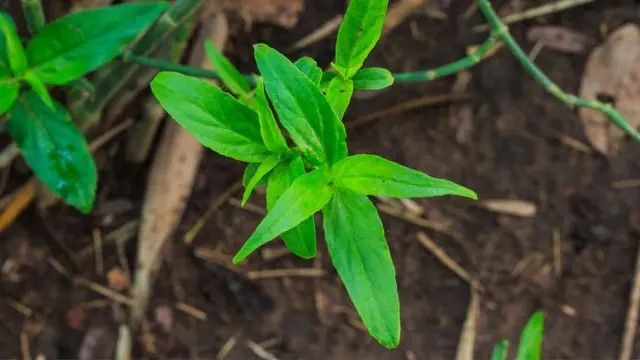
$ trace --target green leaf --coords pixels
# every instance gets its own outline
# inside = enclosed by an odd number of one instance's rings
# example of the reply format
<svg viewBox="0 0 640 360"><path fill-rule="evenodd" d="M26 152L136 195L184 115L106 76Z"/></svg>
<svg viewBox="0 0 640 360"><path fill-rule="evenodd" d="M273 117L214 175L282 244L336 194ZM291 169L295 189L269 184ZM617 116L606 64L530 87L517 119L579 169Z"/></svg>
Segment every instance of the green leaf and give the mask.
<svg viewBox="0 0 640 360"><path fill-rule="evenodd" d="M290 230L323 208L331 198L332 190L328 183L327 173L325 169L318 169L298 177L276 202L272 209L258 226L233 259L233 263L239 263L261 246Z"/></svg>
<svg viewBox="0 0 640 360"><path fill-rule="evenodd" d="M17 81L8 79L3 79L5 80L0 80L0 115L4 114L5 112L9 111L15 102L18 96L19 89L19 85Z"/></svg>
<svg viewBox="0 0 640 360"><path fill-rule="evenodd" d="M254 176L257 170L261 163L248 163L245 168L244 173L243 171L242 186L246 188L249 183L250 179Z"/></svg>
<svg viewBox="0 0 640 360"><path fill-rule="evenodd" d="M271 211L280 197L292 184L296 179L305 174L305 170L303 162L300 156L296 156L289 162L284 162L276 167L269 177L267 185L267 209ZM283 241L290 251L301 258L308 259L315 257L317 249L315 222L314 216L311 216L292 229L282 234Z"/></svg>
<svg viewBox="0 0 640 360"><path fill-rule="evenodd" d="M378 67L370 67L361 69L353 76L354 88L361 90L381 90L394 84L394 78L390 71L386 69Z"/></svg>
<svg viewBox="0 0 640 360"><path fill-rule="evenodd" d="M490 360L507 360L508 351L509 347L509 341L507 340L500 340L494 347L491 356Z"/></svg>
<svg viewBox="0 0 640 360"><path fill-rule="evenodd" d="M516 360L538 360L540 359L543 336L544 320L544 313L541 311L536 311L528 321L521 335L517 353Z"/></svg>
<svg viewBox="0 0 640 360"><path fill-rule="evenodd" d="M404 166L375 155L360 154L348 157L334 166L332 170L335 184L341 187L350 189L361 194L397 198L433 197L447 195L455 195L473 199L477 199L476 193L469 189L448 180L435 178L416 170Z"/></svg>
<svg viewBox="0 0 640 360"><path fill-rule="evenodd" d="M62 85L81 77L113 59L124 50L126 45L133 40L147 28L161 13L167 6L167 2L136 2L89 10L71 14L45 25L31 40L27 46L27 52L30 69L46 84Z"/></svg>
<svg viewBox="0 0 640 360"><path fill-rule="evenodd" d="M347 156L346 137L346 132L343 124L339 121L331 107L317 86L303 73L282 54L264 44L255 45L255 55L258 67L264 78L266 90L279 116L280 121L287 130L295 143L314 165L333 164Z"/></svg>
<svg viewBox="0 0 640 360"><path fill-rule="evenodd" d="M54 102L53 108L49 108L38 95L31 91L22 95L12 109L7 125L8 131L20 150L25 160L40 181L46 185L52 192L61 197L68 203L84 213L90 212L94 204L97 181L97 172L94 162L83 135L73 122L66 110L61 104Z"/></svg>
<svg viewBox="0 0 640 360"><path fill-rule="evenodd" d="M214 67L223 83L231 92L238 96L248 94L251 90L250 86L242 74L237 69L216 47L209 39L205 43L205 48L207 57Z"/></svg>
<svg viewBox="0 0 640 360"><path fill-rule="evenodd" d="M338 76L337 72L331 71L328 71L324 72L321 80L319 86L322 92L326 92L329 86L329 85L334 78Z"/></svg>
<svg viewBox="0 0 640 360"><path fill-rule="evenodd" d="M339 29L336 47L336 58L334 66L339 73L345 78L351 78L362 66L365 60L378 41L381 35L387 10L388 0L351 0L343 21Z"/></svg>
<svg viewBox="0 0 640 360"><path fill-rule="evenodd" d="M277 123L266 96L263 79L258 79L255 91L253 106L254 109L257 113L259 118L261 134L266 147L273 152L283 154L290 152L286 142L286 141Z"/></svg>
<svg viewBox="0 0 640 360"><path fill-rule="evenodd" d="M4 12L0 12L0 32L4 37L4 45L10 67L16 76L21 76L26 70L28 66L28 63L24 48L18 35L15 24L10 16Z"/></svg>
<svg viewBox="0 0 640 360"><path fill-rule="evenodd" d="M384 346L388 348L395 348L399 345L401 328L399 300L394 267L388 246L384 234L384 229L376 208L367 197L345 189L336 188L330 202L323 210L325 237L331 260L344 284L355 307L371 335Z"/></svg>
<svg viewBox="0 0 640 360"><path fill-rule="evenodd" d="M323 75L322 69L318 66L316 61L312 58L308 57L303 57L294 62L295 66L309 78L314 84L319 85Z"/></svg>
<svg viewBox="0 0 640 360"><path fill-rule="evenodd" d="M213 84L199 79L173 72L160 72L151 83L152 92L167 112L199 141L205 146L223 155L237 160L249 162L262 162L270 153L264 145L261 137L259 120L255 112Z"/></svg>
<svg viewBox="0 0 640 360"><path fill-rule="evenodd" d="M7 53L6 42L4 36L0 35L0 79L2 79L7 78L11 76L11 70L9 62Z"/></svg>
<svg viewBox="0 0 640 360"><path fill-rule="evenodd" d="M30 86L34 92L38 95L45 104L51 108L53 108L53 101L49 93L45 84L35 75L28 71L24 74L23 78Z"/></svg>
<svg viewBox="0 0 640 360"><path fill-rule="evenodd" d="M336 77L331 80L328 87L326 96L327 100L333 109L338 119L342 119L347 109L354 91L354 84L352 80L348 79L346 80L339 77Z"/></svg>
<svg viewBox="0 0 640 360"><path fill-rule="evenodd" d="M249 177L247 182L245 186L245 190L243 195L242 204L244 206L248 200L255 187L259 185L261 181L265 178L265 176L275 168L281 160L279 155L274 154L268 157L255 169L255 173Z"/></svg>

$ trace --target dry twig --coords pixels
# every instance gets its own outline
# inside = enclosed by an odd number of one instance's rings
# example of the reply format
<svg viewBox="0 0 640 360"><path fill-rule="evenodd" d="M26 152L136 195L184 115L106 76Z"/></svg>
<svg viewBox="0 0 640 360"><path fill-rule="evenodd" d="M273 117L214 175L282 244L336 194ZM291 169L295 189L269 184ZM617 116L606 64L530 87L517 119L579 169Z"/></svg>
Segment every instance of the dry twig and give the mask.
<svg viewBox="0 0 640 360"><path fill-rule="evenodd" d="M636 266L635 273L629 300L629 305L625 324L625 328L621 344L621 351L618 358L620 360L631 360L633 353L640 310L640 248L639 246L636 261Z"/></svg>

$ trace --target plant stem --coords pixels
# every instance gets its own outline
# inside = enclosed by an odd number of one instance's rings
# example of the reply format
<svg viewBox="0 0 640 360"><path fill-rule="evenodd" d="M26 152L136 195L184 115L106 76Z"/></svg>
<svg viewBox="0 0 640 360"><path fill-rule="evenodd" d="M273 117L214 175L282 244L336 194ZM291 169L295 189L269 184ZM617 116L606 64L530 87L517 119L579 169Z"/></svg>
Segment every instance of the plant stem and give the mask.
<svg viewBox="0 0 640 360"><path fill-rule="evenodd" d="M22 7L27 27L27 28L31 34L36 34L44 25L46 21L44 12L41 0L21 0Z"/></svg>
<svg viewBox="0 0 640 360"><path fill-rule="evenodd" d="M429 81L460 72L477 64L490 55L492 50L498 41L498 38L492 34L484 43L465 57L449 64L433 69L424 71L408 72L394 74L395 82L401 83L410 82L418 82Z"/></svg>
<svg viewBox="0 0 640 360"><path fill-rule="evenodd" d="M510 34L508 28L501 20L493 8L489 0L476 0L479 8L485 18L491 27L492 33L502 41L517 59L526 71L530 73L547 91L557 99L563 102L571 108L581 107L590 108L599 111L609 118L609 120L617 126L624 132L636 140L640 142L640 133L627 122L621 114L614 109L611 105L595 100L581 98L575 95L566 93L545 74L540 68L535 65Z"/></svg>

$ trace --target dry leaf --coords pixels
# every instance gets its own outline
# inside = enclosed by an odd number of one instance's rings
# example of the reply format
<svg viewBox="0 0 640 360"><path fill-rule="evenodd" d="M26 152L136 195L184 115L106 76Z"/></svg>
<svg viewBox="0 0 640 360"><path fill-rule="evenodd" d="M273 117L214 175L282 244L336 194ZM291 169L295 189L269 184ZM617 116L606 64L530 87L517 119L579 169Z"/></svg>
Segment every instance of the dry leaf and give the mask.
<svg viewBox="0 0 640 360"><path fill-rule="evenodd" d="M532 217L536 215L537 211L536 205L530 202L518 200L500 199L492 199L488 200L485 200L478 203L479 206L489 211L509 215L521 217Z"/></svg>
<svg viewBox="0 0 640 360"><path fill-rule="evenodd" d="M238 13L245 21L250 28L253 23L267 23L277 25L289 29L297 25L300 15L304 9L304 0L227 0L223 3L223 7L228 11L232 11Z"/></svg>
<svg viewBox="0 0 640 360"><path fill-rule="evenodd" d="M609 98L614 102L616 108L634 128L638 128L640 124L640 109L638 105L640 101L640 28L633 24L627 24L612 33L604 44L595 48L589 57L582 81L580 95L588 99ZM593 146L600 152L610 155L616 152L625 135L602 114L590 109L581 109L580 114L585 128L586 134Z"/></svg>
<svg viewBox="0 0 640 360"><path fill-rule="evenodd" d="M578 32L560 26L546 25L541 26L532 26L527 32L527 40L534 42L540 42L546 46L555 50L567 53L578 54L584 53L591 42L590 38Z"/></svg>

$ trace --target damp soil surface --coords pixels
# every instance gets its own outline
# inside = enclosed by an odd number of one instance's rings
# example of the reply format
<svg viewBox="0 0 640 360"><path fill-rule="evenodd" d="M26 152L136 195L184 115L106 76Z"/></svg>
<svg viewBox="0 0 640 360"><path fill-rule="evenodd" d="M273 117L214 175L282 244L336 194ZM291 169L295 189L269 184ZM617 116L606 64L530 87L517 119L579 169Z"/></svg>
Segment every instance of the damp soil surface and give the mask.
<svg viewBox="0 0 640 360"><path fill-rule="evenodd" d="M506 50L502 49L465 74L427 83L397 85L385 91L357 94L346 117L347 122L401 105L408 109L378 114L348 129L351 153L376 153L439 177L445 177L475 189L482 199L519 200L536 206L536 214L522 217L486 210L478 203L452 198L427 199L403 204L375 200L380 204L422 211L423 227L391 215L382 216L397 272L402 314L402 340L398 350L387 351L369 337L359 321L320 241L318 258L309 262L281 253L282 243L275 242L237 268L226 264L260 220L261 201L257 195L245 210L227 202L215 212L190 247L183 244L183 235L217 197L242 176L242 166L212 153L206 153L187 209L157 277L143 332L133 339L136 357L258 359L248 345L257 344L279 359L454 359L470 298L470 286L433 256L417 239L423 231L481 284L474 358L487 359L494 344L504 337L515 343L525 320L538 308L546 313L543 353L546 359L614 359L619 353L640 232L640 189L617 181L640 178L640 146L625 139L618 154L606 157L590 149L578 114L553 99L527 75ZM61 270L106 287L109 269L133 267L135 256L135 227L139 217L148 165L134 165L124 161L124 137L97 155L101 178L96 212L85 217L59 204L42 210L30 206L0 238L0 358L21 358L28 344L31 355L43 354L48 358L113 358L119 323L126 322L127 306L69 279ZM467 16L469 1L440 1L444 17L418 11L384 37L368 63L398 72L432 68L464 56L469 47L480 43L486 35L471 30L483 21L477 12ZM586 52L571 55L542 46L535 60L564 90L578 91L588 51L623 23L639 22L637 1L606 0L511 26L514 35L528 51L535 46L525 36L531 25L556 25L579 32L592 40ZM230 16L231 32L228 53L243 71L255 71L251 44L262 41L282 50L344 10L343 0L308 1L298 25L288 30L265 24L255 24L248 31L241 19ZM325 271L314 277L253 278L267 269L315 268ZM290 56L311 55L328 65L334 43L332 37ZM8 190L28 178L25 165L17 161L10 170ZM103 237L103 265L96 267L93 243L96 228ZM436 104L411 108L413 100L428 98ZM541 1L512 1L526 7L540 5ZM495 1L499 8L507 2Z"/></svg>

